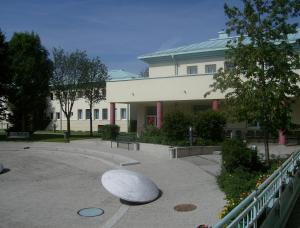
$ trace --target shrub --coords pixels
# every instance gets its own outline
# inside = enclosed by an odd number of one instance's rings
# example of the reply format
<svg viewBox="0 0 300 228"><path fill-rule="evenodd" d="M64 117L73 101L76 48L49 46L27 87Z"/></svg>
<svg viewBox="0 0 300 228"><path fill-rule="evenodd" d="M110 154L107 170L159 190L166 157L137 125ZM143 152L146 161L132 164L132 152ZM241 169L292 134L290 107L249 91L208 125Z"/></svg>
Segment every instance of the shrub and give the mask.
<svg viewBox="0 0 300 228"><path fill-rule="evenodd" d="M195 115L193 122L193 124L197 133L198 137L199 137L205 140L211 140L217 142L221 142L224 138L224 130L226 123L226 119L223 113L209 110L211 111L202 112Z"/></svg>
<svg viewBox="0 0 300 228"><path fill-rule="evenodd" d="M147 143L161 144L163 140L163 138L162 131L156 127L152 125L148 125L139 139L139 141Z"/></svg>
<svg viewBox="0 0 300 228"><path fill-rule="evenodd" d="M163 126L163 132L167 140L175 142L178 141L187 140L188 136L188 129L191 124L191 119L188 115L178 111L177 112L169 113L165 115Z"/></svg>
<svg viewBox="0 0 300 228"><path fill-rule="evenodd" d="M222 159L223 167L227 170L225 171L231 172L237 168L241 168L247 170L254 170L252 171L258 170L262 167L258 159L257 152L246 147L246 144L241 141L237 140L226 140L222 145Z"/></svg>
<svg viewBox="0 0 300 228"><path fill-rule="evenodd" d="M102 139L107 140L115 140L119 133L120 129L121 128L117 125L104 125L101 129L101 131Z"/></svg>

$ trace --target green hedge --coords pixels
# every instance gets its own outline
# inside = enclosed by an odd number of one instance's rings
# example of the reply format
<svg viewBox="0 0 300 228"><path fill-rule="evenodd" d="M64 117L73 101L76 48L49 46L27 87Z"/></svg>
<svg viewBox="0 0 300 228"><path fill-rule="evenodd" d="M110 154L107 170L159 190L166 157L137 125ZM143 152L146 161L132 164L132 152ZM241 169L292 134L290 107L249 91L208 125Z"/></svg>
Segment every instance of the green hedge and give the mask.
<svg viewBox="0 0 300 228"><path fill-rule="evenodd" d="M107 140L115 140L117 136L118 136L120 131L120 127L117 125L105 125L101 128L100 132L102 137L102 139Z"/></svg>
<svg viewBox="0 0 300 228"><path fill-rule="evenodd" d="M257 171L261 169L261 164L259 161L256 150L252 150L246 147L246 144L239 140L227 140L223 142L222 147L222 164L226 171L229 172L233 172L235 169L240 168L246 170L253 171Z"/></svg>

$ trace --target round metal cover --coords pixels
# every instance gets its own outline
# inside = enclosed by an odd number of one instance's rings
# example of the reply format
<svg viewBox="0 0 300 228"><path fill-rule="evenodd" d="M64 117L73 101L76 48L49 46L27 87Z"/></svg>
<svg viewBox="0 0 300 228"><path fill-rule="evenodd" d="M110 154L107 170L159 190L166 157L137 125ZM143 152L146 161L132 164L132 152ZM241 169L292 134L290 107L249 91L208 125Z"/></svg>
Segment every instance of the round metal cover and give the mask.
<svg viewBox="0 0 300 228"><path fill-rule="evenodd" d="M195 210L197 207L196 205L192 204L178 204L180 205L176 205L174 208L174 210L178 211L179 212L186 212Z"/></svg>
<svg viewBox="0 0 300 228"><path fill-rule="evenodd" d="M100 215L104 214L104 210L100 208L96 208L93 207L89 208L84 208L80 210L76 213L78 213L78 215L85 217L89 217L102 216Z"/></svg>
<svg viewBox="0 0 300 228"><path fill-rule="evenodd" d="M101 180L102 184L107 191L116 196L124 200L131 202L144 203L149 202L154 200L158 197L160 192L158 188L152 180L145 176L139 173L127 170L112 170L105 172L102 176Z"/></svg>

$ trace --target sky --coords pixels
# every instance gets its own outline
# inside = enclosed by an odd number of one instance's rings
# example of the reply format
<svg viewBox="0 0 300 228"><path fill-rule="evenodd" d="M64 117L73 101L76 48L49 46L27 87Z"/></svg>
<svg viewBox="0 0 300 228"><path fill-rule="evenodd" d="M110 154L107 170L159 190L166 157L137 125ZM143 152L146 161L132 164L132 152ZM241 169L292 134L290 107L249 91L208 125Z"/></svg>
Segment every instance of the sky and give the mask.
<svg viewBox="0 0 300 228"><path fill-rule="evenodd" d="M225 1L221 0L117 0L0 0L0 28L9 41L14 32L35 32L40 36L42 43L51 54L53 47L60 47L69 52L76 50L85 50L90 57L99 56L103 62L107 65L109 70L116 69L122 69L134 73L139 73L148 66L136 57L140 55L156 51L204 41L217 36L217 32L225 28L226 19L223 8Z"/></svg>

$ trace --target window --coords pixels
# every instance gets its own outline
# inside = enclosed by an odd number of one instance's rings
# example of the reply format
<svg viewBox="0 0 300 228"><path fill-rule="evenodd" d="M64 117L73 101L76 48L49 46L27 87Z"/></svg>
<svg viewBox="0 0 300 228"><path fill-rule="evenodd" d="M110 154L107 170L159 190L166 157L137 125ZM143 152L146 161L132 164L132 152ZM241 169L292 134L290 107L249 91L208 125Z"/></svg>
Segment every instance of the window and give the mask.
<svg viewBox="0 0 300 228"><path fill-rule="evenodd" d="M56 119L60 119L60 113L58 112L56 112Z"/></svg>
<svg viewBox="0 0 300 228"><path fill-rule="evenodd" d="M105 108L103 109L102 110L102 120L107 120L108 118L108 110L109 109Z"/></svg>
<svg viewBox="0 0 300 228"><path fill-rule="evenodd" d="M54 97L53 93L50 93L50 99L53 100L54 98Z"/></svg>
<svg viewBox="0 0 300 228"><path fill-rule="evenodd" d="M50 113L50 119L53 120L53 113Z"/></svg>
<svg viewBox="0 0 300 228"><path fill-rule="evenodd" d="M99 109L94 109L94 119L99 119Z"/></svg>
<svg viewBox="0 0 300 228"><path fill-rule="evenodd" d="M78 120L82 119L82 109L78 109Z"/></svg>
<svg viewBox="0 0 300 228"><path fill-rule="evenodd" d="M120 114L121 120L126 120L127 118L127 114L126 116L127 112L126 114L126 108L121 108L120 110Z"/></svg>
<svg viewBox="0 0 300 228"><path fill-rule="evenodd" d="M205 73L208 74L212 74L216 73L216 64L211 64L209 65L205 65Z"/></svg>
<svg viewBox="0 0 300 228"><path fill-rule="evenodd" d="M198 74L198 67L196 66L187 66L187 75L194 75Z"/></svg>
<svg viewBox="0 0 300 228"><path fill-rule="evenodd" d="M91 115L90 110L91 109L86 109L85 112L85 119L90 119L90 113Z"/></svg>

